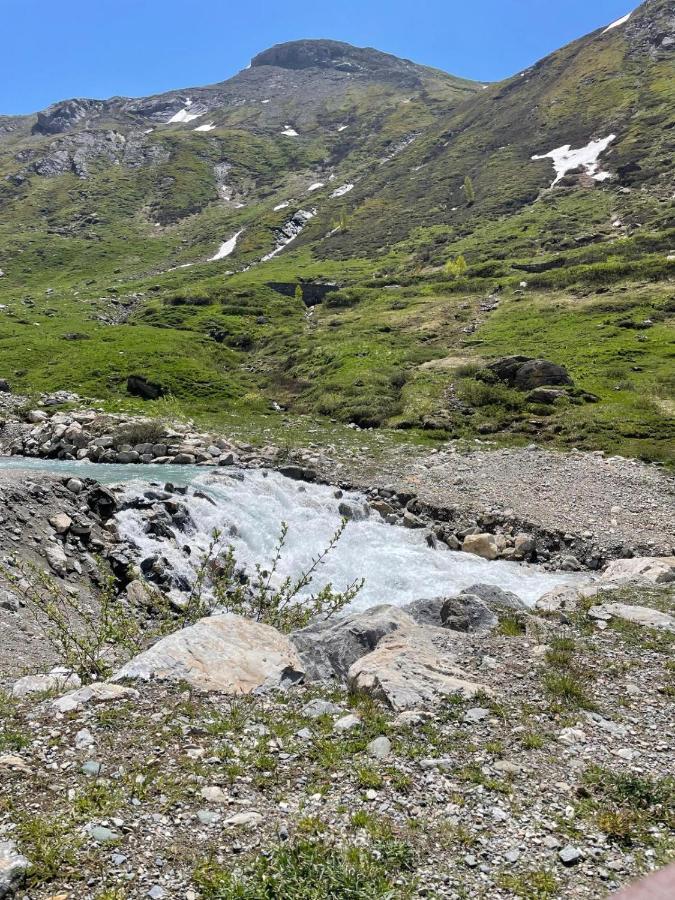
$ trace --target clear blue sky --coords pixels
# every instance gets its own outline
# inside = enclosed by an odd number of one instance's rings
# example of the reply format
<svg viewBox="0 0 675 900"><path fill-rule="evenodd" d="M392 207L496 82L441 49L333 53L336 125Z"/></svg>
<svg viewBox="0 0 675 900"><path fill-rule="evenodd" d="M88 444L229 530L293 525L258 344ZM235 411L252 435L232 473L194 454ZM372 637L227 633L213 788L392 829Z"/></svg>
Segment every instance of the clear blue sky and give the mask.
<svg viewBox="0 0 675 900"><path fill-rule="evenodd" d="M349 0L143 0L0 0L3 45L0 55L0 114L27 113L69 97L139 96L224 80L248 64L251 56L273 44L292 39L326 37L377 48L466 77L492 81L511 75L562 45L629 12L636 0L567 0L562 4L543 0Z"/></svg>

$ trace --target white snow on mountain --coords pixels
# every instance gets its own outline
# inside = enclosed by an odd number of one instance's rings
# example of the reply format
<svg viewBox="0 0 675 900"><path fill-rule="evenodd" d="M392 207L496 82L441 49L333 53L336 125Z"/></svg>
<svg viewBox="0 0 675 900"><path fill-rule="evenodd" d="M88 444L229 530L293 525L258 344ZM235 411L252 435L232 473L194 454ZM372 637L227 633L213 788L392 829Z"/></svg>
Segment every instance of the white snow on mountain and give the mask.
<svg viewBox="0 0 675 900"><path fill-rule="evenodd" d="M598 181L604 181L612 176L607 172L599 171L598 158L617 137L614 133L605 138L590 142L586 146L576 149L572 149L569 143L542 155L532 155L531 160L538 160L550 158L553 162L556 173L556 177L552 183L551 188L555 186L564 176L568 172L581 166L586 169L587 173Z"/></svg>
<svg viewBox="0 0 675 900"><path fill-rule="evenodd" d="M213 122L210 122L199 126L193 129L194 131L199 132L207 132L215 129L216 127Z"/></svg>
<svg viewBox="0 0 675 900"><path fill-rule="evenodd" d="M341 186L332 192L330 196L332 199L340 197L346 194L353 189L354 185L353 183L349 183Z"/></svg>
<svg viewBox="0 0 675 900"><path fill-rule="evenodd" d="M626 23L630 18L632 14L630 11L629 13L610 24L602 33L603 35L612 30Z"/></svg>
<svg viewBox="0 0 675 900"><path fill-rule="evenodd" d="M209 259L209 261L216 261L227 257L232 254L236 246L238 240L243 230L243 229L236 233L228 240L221 244L220 248L214 256Z"/></svg>

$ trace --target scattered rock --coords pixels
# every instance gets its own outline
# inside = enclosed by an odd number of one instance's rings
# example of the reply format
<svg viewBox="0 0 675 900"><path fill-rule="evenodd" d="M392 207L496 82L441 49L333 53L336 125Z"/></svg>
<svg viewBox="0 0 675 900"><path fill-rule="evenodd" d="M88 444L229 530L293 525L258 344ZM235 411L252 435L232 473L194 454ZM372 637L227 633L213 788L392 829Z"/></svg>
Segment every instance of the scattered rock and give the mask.
<svg viewBox="0 0 675 900"><path fill-rule="evenodd" d="M0 899L11 896L21 884L29 865L29 861L17 851L16 844L12 841L0 842Z"/></svg>
<svg viewBox="0 0 675 900"><path fill-rule="evenodd" d="M488 560L495 560L500 555L495 536L487 533L466 535L462 544L462 551L476 555Z"/></svg>

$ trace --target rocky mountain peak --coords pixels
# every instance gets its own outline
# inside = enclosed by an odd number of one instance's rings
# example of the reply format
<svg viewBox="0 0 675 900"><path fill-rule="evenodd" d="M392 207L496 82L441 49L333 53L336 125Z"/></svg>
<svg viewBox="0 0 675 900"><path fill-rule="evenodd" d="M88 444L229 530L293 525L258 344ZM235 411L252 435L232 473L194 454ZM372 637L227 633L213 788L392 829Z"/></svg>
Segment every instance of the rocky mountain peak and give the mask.
<svg viewBox="0 0 675 900"><path fill-rule="evenodd" d="M251 62L251 68L270 66L294 70L315 68L336 70L346 72L364 73L403 72L420 68L411 62L371 48L359 48L343 42L328 40L299 40L276 45L255 56Z"/></svg>

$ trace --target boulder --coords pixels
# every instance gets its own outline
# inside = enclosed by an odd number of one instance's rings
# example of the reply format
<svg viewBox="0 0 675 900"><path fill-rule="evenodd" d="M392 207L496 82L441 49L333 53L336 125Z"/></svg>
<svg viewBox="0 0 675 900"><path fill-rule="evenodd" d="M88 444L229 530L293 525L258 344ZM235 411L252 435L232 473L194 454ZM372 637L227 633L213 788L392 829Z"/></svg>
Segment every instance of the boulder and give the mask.
<svg viewBox="0 0 675 900"><path fill-rule="evenodd" d="M498 616L477 596L464 593L458 596L445 599L440 613L441 624L451 630L469 633L478 632L486 632L498 625Z"/></svg>
<svg viewBox="0 0 675 900"><path fill-rule="evenodd" d="M61 692L81 687L80 677L64 668L58 668L47 674L40 674L24 677L15 682L12 689L12 697L21 698L34 694L41 694L51 692Z"/></svg>
<svg viewBox="0 0 675 900"><path fill-rule="evenodd" d="M72 519L66 513L60 513L53 516L49 519L49 524L53 527L57 534L65 534L70 528L72 524Z"/></svg>
<svg viewBox="0 0 675 900"><path fill-rule="evenodd" d="M447 598L440 597L429 599L420 599L412 602L402 607L403 611L413 618L416 623L422 625L429 625L438 627L442 625L441 612Z"/></svg>
<svg viewBox="0 0 675 900"><path fill-rule="evenodd" d="M18 612L20 608L20 601L18 595L8 590L2 589L0 592L0 609L4 609L13 612Z"/></svg>
<svg viewBox="0 0 675 900"><path fill-rule="evenodd" d="M619 603L607 603L591 607L588 612L589 617L598 621L608 621L615 618L638 625L671 631L675 631L675 617L652 608Z"/></svg>
<svg viewBox="0 0 675 900"><path fill-rule="evenodd" d="M12 896L23 881L29 862L25 857L18 852L14 841L1 841L0 846L0 899Z"/></svg>
<svg viewBox="0 0 675 900"><path fill-rule="evenodd" d="M487 533L479 533L465 536L461 549L465 552L474 554L488 560L493 560L497 558L499 554L499 550L495 536Z"/></svg>
<svg viewBox="0 0 675 900"><path fill-rule="evenodd" d="M11 389L9 384L7 380L0 378L0 393L11 393Z"/></svg>
<svg viewBox="0 0 675 900"><path fill-rule="evenodd" d="M137 396L147 400L154 400L164 395L165 389L160 385L147 379L144 376L132 375L127 378L127 392L133 396Z"/></svg>
<svg viewBox="0 0 675 900"><path fill-rule="evenodd" d="M48 546L45 552L48 564L54 573L61 577L65 577L67 569L67 557L62 547L56 543Z"/></svg>
<svg viewBox="0 0 675 900"><path fill-rule="evenodd" d="M540 597L535 604L535 609L542 612L570 611L574 611L577 606L579 598L579 592L574 588L564 585L552 589Z"/></svg>
<svg viewBox="0 0 675 900"><path fill-rule="evenodd" d="M450 695L457 693L470 698L482 691L489 693L484 685L472 681L464 671L455 665L454 645L457 638L444 629L412 625L400 629L382 638L375 650L353 663L348 673L348 684L351 690L369 695L386 703L396 712L437 704Z"/></svg>
<svg viewBox="0 0 675 900"><path fill-rule="evenodd" d="M500 380L512 387L522 390L533 390L545 385L572 385L572 380L564 367L544 359L535 359L522 356L513 356L500 359L488 365L487 369L493 373Z"/></svg>
<svg viewBox="0 0 675 900"><path fill-rule="evenodd" d="M508 609L524 612L528 612L528 607L518 596L495 585L489 584L479 583L471 586L460 592L460 595L468 595L479 598L491 609L503 610Z"/></svg>
<svg viewBox="0 0 675 900"><path fill-rule="evenodd" d="M322 680L336 677L344 679L353 663L376 648L382 638L400 628L414 625L414 619L400 608L388 605L380 605L359 613L355 613L313 624L291 635L291 640L300 655L307 677L311 680Z"/></svg>
<svg viewBox="0 0 675 900"><path fill-rule="evenodd" d="M230 694L245 694L264 689L287 686L302 679L304 675L303 667L295 648L287 637L269 626L228 613L204 618L193 625L178 631L164 638L125 665L112 680L154 680L186 683L195 688L206 691L218 691Z"/></svg>
<svg viewBox="0 0 675 900"><path fill-rule="evenodd" d="M656 584L661 584L675 581L675 556L667 557L639 557L631 559L621 559L610 562L601 577L602 582L619 582L644 581Z"/></svg>

